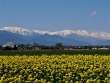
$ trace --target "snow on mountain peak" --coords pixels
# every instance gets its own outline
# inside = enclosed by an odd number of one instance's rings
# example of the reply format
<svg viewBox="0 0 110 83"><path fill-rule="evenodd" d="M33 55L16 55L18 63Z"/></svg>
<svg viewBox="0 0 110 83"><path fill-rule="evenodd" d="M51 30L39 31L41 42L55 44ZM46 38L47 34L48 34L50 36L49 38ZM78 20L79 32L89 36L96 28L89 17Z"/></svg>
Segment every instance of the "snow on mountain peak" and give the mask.
<svg viewBox="0 0 110 83"><path fill-rule="evenodd" d="M27 29L19 27L13 26L11 27L4 27L0 29L1 30L10 32L15 33L17 33L21 35L27 35L31 34L31 31Z"/></svg>
<svg viewBox="0 0 110 83"><path fill-rule="evenodd" d="M20 27L15 27L11 26L13 27L4 27L0 29L1 30L10 32L15 33L22 35L32 35L34 32L34 36L36 34L43 35L47 34L52 36L53 35L62 36L63 37L71 35L77 35L85 37L91 37L101 39L110 39L110 33L102 32L91 32L84 30L69 30L55 31L53 32L49 31L35 30L34 29L32 30L27 29Z"/></svg>
<svg viewBox="0 0 110 83"><path fill-rule="evenodd" d="M33 30L33 32L39 34L44 35L45 34L49 34L51 32L47 31L37 30Z"/></svg>
<svg viewBox="0 0 110 83"><path fill-rule="evenodd" d="M110 33L100 32L91 32L84 30L65 30L53 32L46 31L34 30L34 32L40 34L45 35L46 34L51 35L55 35L65 37L65 36L74 35L74 34L77 35L85 37L91 37L101 39L110 39Z"/></svg>

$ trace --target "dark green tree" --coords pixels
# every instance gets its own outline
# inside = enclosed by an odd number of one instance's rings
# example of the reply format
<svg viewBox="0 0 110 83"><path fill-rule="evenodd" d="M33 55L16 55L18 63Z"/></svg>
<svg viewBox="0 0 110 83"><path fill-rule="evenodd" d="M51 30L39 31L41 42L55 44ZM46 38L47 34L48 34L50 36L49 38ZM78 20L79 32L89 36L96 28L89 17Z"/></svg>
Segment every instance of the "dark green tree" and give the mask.
<svg viewBox="0 0 110 83"><path fill-rule="evenodd" d="M64 49L64 47L63 43L56 43L55 47L58 49Z"/></svg>

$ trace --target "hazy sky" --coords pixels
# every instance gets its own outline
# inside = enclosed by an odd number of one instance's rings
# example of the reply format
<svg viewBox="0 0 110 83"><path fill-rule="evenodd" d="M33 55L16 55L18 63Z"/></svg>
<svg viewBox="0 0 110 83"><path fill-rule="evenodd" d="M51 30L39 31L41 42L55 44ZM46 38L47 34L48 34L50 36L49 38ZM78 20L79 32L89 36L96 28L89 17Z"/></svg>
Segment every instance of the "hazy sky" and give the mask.
<svg viewBox="0 0 110 83"><path fill-rule="evenodd" d="M83 29L91 31L105 31L110 32L110 0L0 0L0 27L7 26L14 26L14 25L27 27L28 28L33 28L47 30L54 30L71 29Z"/></svg>

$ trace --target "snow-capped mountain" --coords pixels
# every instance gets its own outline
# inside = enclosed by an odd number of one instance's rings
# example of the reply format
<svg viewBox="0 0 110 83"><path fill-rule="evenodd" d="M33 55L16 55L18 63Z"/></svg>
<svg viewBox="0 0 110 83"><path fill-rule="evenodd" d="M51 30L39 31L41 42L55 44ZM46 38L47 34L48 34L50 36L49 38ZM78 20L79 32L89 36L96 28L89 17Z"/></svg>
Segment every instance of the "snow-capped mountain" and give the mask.
<svg viewBox="0 0 110 83"><path fill-rule="evenodd" d="M110 39L110 33L100 32L101 33L95 32L89 32L85 30L66 30L54 32L43 31L35 30L34 32L41 34L55 35L58 35L63 37L76 34L77 35L85 37L86 36L87 37L91 37L101 39Z"/></svg>
<svg viewBox="0 0 110 83"><path fill-rule="evenodd" d="M49 45L50 44L55 44L61 42L65 44L66 45L109 45L110 43L110 33L100 32L101 33L95 32L89 32L85 30L65 30L52 32L50 31L45 31L33 29L27 29L20 27L4 27L0 29L0 44L7 43L5 42L9 42L12 41L10 42L21 43L35 43L35 42L37 43Z"/></svg>
<svg viewBox="0 0 110 83"><path fill-rule="evenodd" d="M5 31L15 33L23 35L31 35L32 33L33 32L29 30L24 28L18 27L4 27L0 29L1 31Z"/></svg>

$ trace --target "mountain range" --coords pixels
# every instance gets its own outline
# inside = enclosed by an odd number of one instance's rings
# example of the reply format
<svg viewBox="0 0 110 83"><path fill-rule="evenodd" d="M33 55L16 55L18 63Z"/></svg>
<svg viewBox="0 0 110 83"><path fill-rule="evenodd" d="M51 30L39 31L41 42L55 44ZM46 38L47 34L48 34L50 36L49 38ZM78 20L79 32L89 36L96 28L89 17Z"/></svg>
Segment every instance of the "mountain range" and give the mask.
<svg viewBox="0 0 110 83"><path fill-rule="evenodd" d="M10 26L8 27L6 27L0 28L0 43L1 45L6 43L9 42L13 42L17 44L27 44L36 43L46 45L55 45L57 43L63 43L65 45L110 45L110 33L102 32L91 32L84 30L69 30L55 31L51 32L53 31L45 31L33 29L28 29L20 27Z"/></svg>

